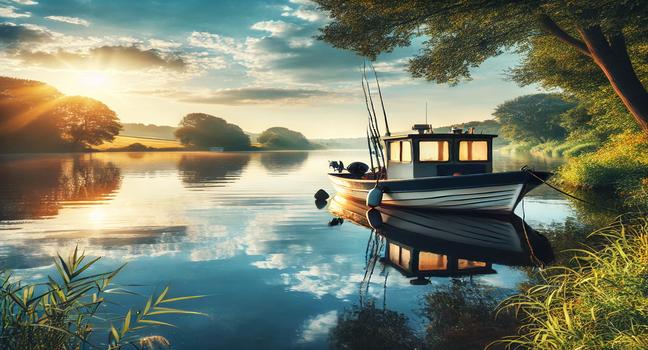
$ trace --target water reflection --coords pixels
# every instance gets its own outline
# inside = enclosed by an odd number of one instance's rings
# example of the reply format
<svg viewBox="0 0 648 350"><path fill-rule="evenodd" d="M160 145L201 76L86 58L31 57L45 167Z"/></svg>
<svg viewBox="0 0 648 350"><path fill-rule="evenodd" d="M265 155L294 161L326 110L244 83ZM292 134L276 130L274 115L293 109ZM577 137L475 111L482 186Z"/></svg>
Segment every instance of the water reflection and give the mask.
<svg viewBox="0 0 648 350"><path fill-rule="evenodd" d="M416 278L410 282L416 284L426 284L429 277L455 277L496 273L492 265L497 264L519 266L546 264L554 258L549 241L516 216L493 216L450 214L418 210L385 207L378 209L370 209L363 204L340 196L334 196L329 206L330 212L338 218L343 218L371 229L378 237L369 240L367 251L382 254L380 261L394 268L407 278ZM373 240L384 241L384 248Z"/></svg>
<svg viewBox="0 0 648 350"><path fill-rule="evenodd" d="M223 186L228 183L235 181L240 177L241 172L247 165L250 159L250 155L243 153L199 153L195 154L182 155L178 163L178 168L180 172L183 182L190 186L206 187L207 186Z"/></svg>
<svg viewBox="0 0 648 350"><path fill-rule="evenodd" d="M309 152L303 151L288 151L284 152L264 152L260 154L260 159L261 163L268 172L272 174L286 174L292 172L297 171L307 159L309 155Z"/></svg>
<svg viewBox="0 0 648 350"><path fill-rule="evenodd" d="M57 215L62 202L85 202L106 200L119 188L121 177L121 170L112 163L82 156L75 156L64 160L50 157L31 157L20 159L9 157L0 157L0 220L14 220L35 219Z"/></svg>

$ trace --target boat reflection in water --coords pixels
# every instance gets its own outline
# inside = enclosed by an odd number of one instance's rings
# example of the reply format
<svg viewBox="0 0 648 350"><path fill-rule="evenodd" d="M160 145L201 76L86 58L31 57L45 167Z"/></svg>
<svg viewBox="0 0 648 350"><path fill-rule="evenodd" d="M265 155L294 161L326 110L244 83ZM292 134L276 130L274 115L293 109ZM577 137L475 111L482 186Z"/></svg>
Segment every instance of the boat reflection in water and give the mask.
<svg viewBox="0 0 648 350"><path fill-rule="evenodd" d="M369 208L362 203L337 195L330 202L329 211L337 217L371 229L384 241L384 247L380 261L395 268L414 284L427 284L430 277L456 277L496 273L492 264L515 266L545 265L553 259L553 252L547 239L527 225L522 219L515 215L503 215L505 216L454 214L394 207Z"/></svg>

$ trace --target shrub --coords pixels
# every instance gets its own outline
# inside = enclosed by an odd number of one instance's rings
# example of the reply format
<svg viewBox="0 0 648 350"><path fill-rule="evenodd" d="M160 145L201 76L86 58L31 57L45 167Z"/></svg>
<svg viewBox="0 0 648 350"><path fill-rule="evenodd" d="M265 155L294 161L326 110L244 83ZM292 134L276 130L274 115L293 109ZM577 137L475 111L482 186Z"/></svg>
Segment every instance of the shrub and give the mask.
<svg viewBox="0 0 648 350"><path fill-rule="evenodd" d="M105 296L111 292L111 281L123 269L125 264L113 271L89 274L85 273L101 258L96 258L84 263L87 257L76 249L66 260L59 255L54 261L58 272L58 281L53 277L48 277L47 283L25 284L19 282L12 282L11 274L7 272L0 273L0 307L1 313L0 336L0 349L31 349L36 350L97 348L101 345L105 349L114 350L130 347L145 349L152 349L153 344L163 345L169 343L161 336L139 337L138 332L144 329L156 326L172 326L171 324L155 319L157 315L168 314L204 314L199 312L176 309L167 306L178 301L203 297L201 296L167 297L168 287L155 297L149 297L144 307L138 310L128 310L123 317L112 319L107 325L95 324L96 320L106 319L105 315L99 315L100 308L106 303ZM103 328L106 334L107 343L101 344L92 344L93 335Z"/></svg>
<svg viewBox="0 0 648 350"><path fill-rule="evenodd" d="M517 335L507 337L495 343L505 345L510 348L557 349L644 349L648 348L648 269L648 220L642 218L627 224L618 223L593 233L596 238L603 241L602 248L588 247L577 251L571 267L564 266L549 268L542 272L540 283L530 288L525 292L507 299L502 303L501 310L514 309L523 321Z"/></svg>

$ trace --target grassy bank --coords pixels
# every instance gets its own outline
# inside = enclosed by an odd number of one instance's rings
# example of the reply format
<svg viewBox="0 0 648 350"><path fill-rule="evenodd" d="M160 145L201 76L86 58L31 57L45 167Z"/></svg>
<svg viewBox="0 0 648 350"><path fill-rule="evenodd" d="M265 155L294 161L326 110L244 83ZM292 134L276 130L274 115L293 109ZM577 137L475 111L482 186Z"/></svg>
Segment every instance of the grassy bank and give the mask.
<svg viewBox="0 0 648 350"><path fill-rule="evenodd" d="M550 268L540 272L540 281L525 292L507 299L502 305L503 310L515 309L523 323L517 335L507 337L496 344L505 344L511 348L554 349L648 349L648 221L644 218L626 223L620 222L591 234L600 242L597 246L576 251L577 256L567 265Z"/></svg>
<svg viewBox="0 0 648 350"><path fill-rule="evenodd" d="M530 142L514 142L500 148L500 152L509 153L529 153L537 155L556 157L575 157L586 153L595 151L598 147L597 143L580 141L551 141L539 144Z"/></svg>
<svg viewBox="0 0 648 350"><path fill-rule="evenodd" d="M112 142L106 143L96 147L97 150L101 150L103 151L113 149L123 149L133 144L138 143L146 147L151 148L158 150L176 149L185 148L179 141L175 140L171 140L151 138L127 136L118 135Z"/></svg>

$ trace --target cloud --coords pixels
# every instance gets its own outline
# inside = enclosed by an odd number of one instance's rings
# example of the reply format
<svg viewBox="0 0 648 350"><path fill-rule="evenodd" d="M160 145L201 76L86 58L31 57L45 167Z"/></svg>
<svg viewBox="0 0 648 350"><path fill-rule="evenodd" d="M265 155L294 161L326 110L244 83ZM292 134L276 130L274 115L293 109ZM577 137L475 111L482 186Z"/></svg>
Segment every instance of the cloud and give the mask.
<svg viewBox="0 0 648 350"><path fill-rule="evenodd" d="M38 3L37 1L29 0L11 0L15 3L17 3L21 5L37 5Z"/></svg>
<svg viewBox="0 0 648 350"><path fill-rule="evenodd" d="M297 30L297 26L293 24L278 20L279 21L272 20L268 21L264 21L258 22L252 25L250 29L269 32L273 36L278 36L285 35L293 31Z"/></svg>
<svg viewBox="0 0 648 350"><path fill-rule="evenodd" d="M28 43L45 42L52 39L52 33L40 27L31 25L19 25L9 22L0 23L0 44L4 44L13 47L20 45L22 43Z"/></svg>
<svg viewBox="0 0 648 350"><path fill-rule="evenodd" d="M20 13L16 12L17 8L13 6L3 6L5 7L0 7L0 17L11 18L23 18L30 17L32 13L28 12Z"/></svg>
<svg viewBox="0 0 648 350"><path fill-rule="evenodd" d="M291 0L290 2L298 7L294 8L289 6L285 6L281 15L285 17L294 17L305 21L312 22L319 22L325 20L327 17L323 12L319 10L316 4L311 1L305 0Z"/></svg>
<svg viewBox="0 0 648 350"><path fill-rule="evenodd" d="M317 339L326 336L332 327L333 328L337 323L338 315L337 310L333 310L326 313L320 314L312 318L308 319L305 323L303 327L302 334L298 342L301 343L307 343L312 342Z"/></svg>
<svg viewBox="0 0 648 350"><path fill-rule="evenodd" d="M26 63L55 68L63 68L67 67L97 69L125 69L130 70L153 69L165 69L175 71L184 71L188 64L180 57L176 55L163 55L160 51L153 49L145 50L135 46L102 46L100 47L92 48L85 52L74 52L59 50L55 52L35 51L20 50L15 57L20 59Z"/></svg>
<svg viewBox="0 0 648 350"><path fill-rule="evenodd" d="M258 104L262 104L274 102L302 102L314 98L321 98L338 96L332 92L317 89L295 88L249 87L244 88L225 89L202 92L193 92L172 90L132 91L135 93L171 98L175 98L180 101L184 102L206 104L229 105Z"/></svg>
<svg viewBox="0 0 648 350"><path fill-rule="evenodd" d="M80 18L75 17L61 16L47 16L44 18L51 20L70 24L83 26L87 27L91 24L88 21Z"/></svg>

